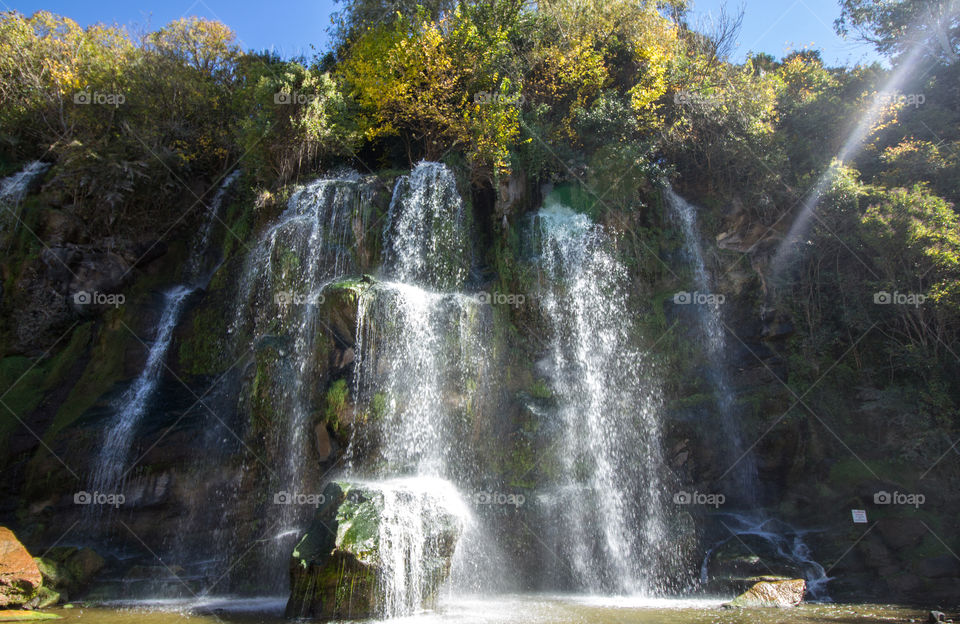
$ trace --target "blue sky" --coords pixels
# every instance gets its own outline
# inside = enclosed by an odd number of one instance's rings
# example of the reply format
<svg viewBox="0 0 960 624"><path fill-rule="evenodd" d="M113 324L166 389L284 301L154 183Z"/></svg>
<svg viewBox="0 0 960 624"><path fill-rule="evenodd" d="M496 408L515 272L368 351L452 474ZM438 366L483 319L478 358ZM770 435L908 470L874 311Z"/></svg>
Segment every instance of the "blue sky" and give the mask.
<svg viewBox="0 0 960 624"><path fill-rule="evenodd" d="M330 14L336 7L332 0L146 0L0 0L0 8L11 8L27 14L43 9L69 16L84 25L100 21L131 25L136 24L157 27L181 16L196 15L220 20L233 28L245 48L260 49L273 48L283 56L312 55L311 45L322 51L326 49ZM838 0L744 0L745 18L734 60L742 60L749 51L762 51L780 57L791 50L814 46L823 50L825 60L832 64L848 64L877 58L869 46L842 41L833 31L832 22L839 15ZM724 0L695 0L694 16L704 16L718 11ZM728 1L730 7L741 6L737 0Z"/></svg>

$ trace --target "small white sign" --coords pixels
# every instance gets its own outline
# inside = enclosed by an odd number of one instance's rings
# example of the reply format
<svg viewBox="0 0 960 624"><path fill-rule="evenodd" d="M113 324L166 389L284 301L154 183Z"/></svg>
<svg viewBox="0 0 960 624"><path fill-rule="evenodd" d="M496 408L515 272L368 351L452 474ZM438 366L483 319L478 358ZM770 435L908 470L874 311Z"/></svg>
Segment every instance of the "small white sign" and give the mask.
<svg viewBox="0 0 960 624"><path fill-rule="evenodd" d="M859 510L855 509L851 511L852 513L853 523L864 524L868 522L867 517L866 510Z"/></svg>

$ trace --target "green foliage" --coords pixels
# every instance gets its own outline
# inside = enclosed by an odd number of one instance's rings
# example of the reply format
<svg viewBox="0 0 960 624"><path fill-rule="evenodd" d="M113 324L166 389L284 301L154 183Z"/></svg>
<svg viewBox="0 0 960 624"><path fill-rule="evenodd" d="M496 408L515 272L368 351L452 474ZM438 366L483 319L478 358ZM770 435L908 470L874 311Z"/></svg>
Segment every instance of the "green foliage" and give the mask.
<svg viewBox="0 0 960 624"><path fill-rule="evenodd" d="M325 410L324 412L325 422L338 431L341 422L343 422L345 410L352 409L349 404L349 387L346 380L340 379L333 382L327 391L325 402Z"/></svg>
<svg viewBox="0 0 960 624"><path fill-rule="evenodd" d="M873 43L879 52L890 55L902 54L921 45L929 55L941 61L952 63L957 61L960 47L960 24L958 20L956 3L950 0L889 0L882 2L871 0L841 0L841 16L835 22L836 30L844 36L854 31L862 40Z"/></svg>

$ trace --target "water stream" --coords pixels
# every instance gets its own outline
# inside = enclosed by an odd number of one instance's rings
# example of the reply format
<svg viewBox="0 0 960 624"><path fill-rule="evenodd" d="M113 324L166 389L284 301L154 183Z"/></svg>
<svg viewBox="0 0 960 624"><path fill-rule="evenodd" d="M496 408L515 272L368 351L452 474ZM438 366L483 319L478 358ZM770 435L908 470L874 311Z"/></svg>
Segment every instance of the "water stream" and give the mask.
<svg viewBox="0 0 960 624"><path fill-rule="evenodd" d="M723 317L723 293L714 293L714 285L706 266L697 219L696 208L668 187L665 192L668 205L683 234L683 253L692 271L697 295L705 296L703 302L691 301L697 321L708 364L708 374L715 398L717 419L721 432L720 443L726 445L725 456L730 457L731 465L727 473L731 478L727 493L728 500L739 502L742 506L755 506L758 499L758 485L755 461L751 452L745 452L735 406L734 393L730 384L726 361L727 356L726 334Z"/></svg>
<svg viewBox="0 0 960 624"><path fill-rule="evenodd" d="M109 495L120 494L128 468L130 450L137 428L149 409L165 367L167 354L174 334L189 296L207 283L212 272L203 262L210 244L210 234L226 194L240 174L236 170L224 179L211 201L198 237L191 249L184 274L184 283L175 286L163 293L162 310L143 368L131 385L124 391L115 404L113 422L107 426L104 438L92 472L91 492ZM89 509L100 510L101 506L94 505Z"/></svg>
<svg viewBox="0 0 960 624"><path fill-rule="evenodd" d="M555 550L575 571L575 589L630 594L648 594L656 592L666 558L666 537L659 471L661 467L659 414L661 402L657 380L647 355L637 348L628 301L626 269L616 260L608 233L585 216L550 201L535 217L541 244L540 267L544 278L539 299L551 332L547 362L550 385L559 402L555 415L562 429L558 451L562 459L562 474L555 490L544 497L558 523Z"/></svg>

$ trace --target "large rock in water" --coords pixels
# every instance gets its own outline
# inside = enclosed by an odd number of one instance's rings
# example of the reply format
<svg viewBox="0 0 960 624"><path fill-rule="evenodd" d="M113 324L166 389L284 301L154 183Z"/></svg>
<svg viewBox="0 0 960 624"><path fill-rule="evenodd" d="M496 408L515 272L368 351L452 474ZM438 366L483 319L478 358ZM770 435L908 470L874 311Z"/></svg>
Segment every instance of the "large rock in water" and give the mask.
<svg viewBox="0 0 960 624"><path fill-rule="evenodd" d="M18 606L27 603L35 596L42 584L42 578L41 573L36 563L24 546L18 541L13 532L4 527L0 527L0 607Z"/></svg>
<svg viewBox="0 0 960 624"><path fill-rule="evenodd" d="M803 579L793 579L795 580L771 581L765 581L759 582L729 603L728 606L735 607L795 607L801 603L807 586Z"/></svg>
<svg viewBox="0 0 960 624"><path fill-rule="evenodd" d="M90 548L66 547L55 547L48 550L44 557L34 558L43 578L42 593L46 594L37 606L41 608L59 602L65 602L88 585L95 576L105 565L105 560Z"/></svg>
<svg viewBox="0 0 960 624"><path fill-rule="evenodd" d="M313 522L294 550L291 565L291 595L286 608L286 616L325 619L354 619L403 615L434 605L441 586L449 574L452 556L469 514L468 509L452 484L442 480L417 478L377 482L334 482L327 485Z"/></svg>

